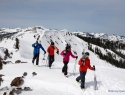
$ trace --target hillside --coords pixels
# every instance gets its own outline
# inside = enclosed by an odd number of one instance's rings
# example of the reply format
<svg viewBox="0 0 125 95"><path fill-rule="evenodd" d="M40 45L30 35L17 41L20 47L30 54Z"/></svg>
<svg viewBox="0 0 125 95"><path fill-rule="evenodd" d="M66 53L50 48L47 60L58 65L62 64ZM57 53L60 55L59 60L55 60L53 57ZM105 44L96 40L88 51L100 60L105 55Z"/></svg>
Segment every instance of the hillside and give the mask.
<svg viewBox="0 0 125 95"><path fill-rule="evenodd" d="M125 93L124 84L125 86L125 80L124 82L125 77L124 72L125 74L125 70L123 69L118 68L99 58L97 54L94 53L88 49L88 44L87 42L82 40L66 30L53 30L47 29L41 26L37 27L30 27L25 29L17 28L19 29L14 29L11 31L4 29L2 31L4 30L4 33L8 32L15 33L7 37L2 39L0 43L0 57L8 64L3 64L1 71L0 69L0 74L5 76L2 76L3 82L1 82L0 91L0 95L1 95L5 92L9 95L10 91L12 91L13 88L17 89L18 88L14 86L10 86L12 80L16 77L21 77L25 71L28 75L24 77L24 83L20 86L22 89L26 87L30 87L29 91L25 90L21 90L14 94L17 95L53 95L51 94L58 95L124 95ZM40 36L41 43L45 49L46 50L49 45L51 39L52 40L54 41L56 46L59 48L59 52L61 52L65 47L66 43L70 43L72 48L71 47L72 51L75 55L78 55L78 59L80 58L82 53L83 49L87 52L91 53L90 54L91 66L95 65L96 69L96 71L95 72L90 70L89 69L86 75L86 89L87 90L83 91L80 89L80 85L75 81L76 78L79 74L79 67L77 64L76 69L75 75L74 77L73 72L75 61L76 60L70 57L70 61L68 65L68 69L69 77L67 78L63 76L62 71L61 72L63 65L62 58L63 57L55 53L55 61L53 64L52 69L50 69L46 66L46 62L43 62L43 52L41 49L39 67L37 67L32 64L33 50L32 46L31 46L36 40L37 35L38 37L38 33ZM96 75L97 79L98 86L98 90L94 90L93 88L94 74ZM16 49L16 43L15 39L18 38L19 42L19 49L20 50ZM98 46L98 47L104 55L105 54L105 50L101 47ZM34 76L31 74L34 72L38 73ZM18 63L14 62L18 60L22 61ZM8 53L5 53L6 49L8 50ZM47 59L47 53L44 58ZM96 47L96 45L92 44L93 47Z"/></svg>

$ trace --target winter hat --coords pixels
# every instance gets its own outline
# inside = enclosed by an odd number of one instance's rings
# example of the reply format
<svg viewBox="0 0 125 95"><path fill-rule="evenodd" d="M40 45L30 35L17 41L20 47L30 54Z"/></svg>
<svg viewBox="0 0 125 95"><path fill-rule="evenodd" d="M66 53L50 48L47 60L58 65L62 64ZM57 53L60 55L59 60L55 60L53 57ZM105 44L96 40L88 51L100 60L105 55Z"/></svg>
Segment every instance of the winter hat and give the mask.
<svg viewBox="0 0 125 95"><path fill-rule="evenodd" d="M71 49L71 45L69 44L66 45L66 50L69 49Z"/></svg>
<svg viewBox="0 0 125 95"><path fill-rule="evenodd" d="M38 44L38 41L36 41L36 44Z"/></svg>
<svg viewBox="0 0 125 95"><path fill-rule="evenodd" d="M54 45L54 42L51 42L51 45Z"/></svg>
<svg viewBox="0 0 125 95"><path fill-rule="evenodd" d="M89 52L85 52L85 56L89 57L87 56L89 56Z"/></svg>

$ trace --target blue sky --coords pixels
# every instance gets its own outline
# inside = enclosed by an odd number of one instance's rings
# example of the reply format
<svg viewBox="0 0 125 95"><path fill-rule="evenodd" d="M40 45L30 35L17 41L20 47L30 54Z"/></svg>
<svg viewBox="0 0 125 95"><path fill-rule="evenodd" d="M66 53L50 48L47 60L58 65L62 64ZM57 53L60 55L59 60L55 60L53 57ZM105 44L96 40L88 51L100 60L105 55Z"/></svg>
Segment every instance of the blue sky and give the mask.
<svg viewBox="0 0 125 95"><path fill-rule="evenodd" d="M72 32L76 31L89 32L99 33L114 34L125 36L125 0L0 0L0 28L15 28L19 27L23 28L35 26L42 26L46 28L53 29L59 29L57 30L66 29Z"/></svg>

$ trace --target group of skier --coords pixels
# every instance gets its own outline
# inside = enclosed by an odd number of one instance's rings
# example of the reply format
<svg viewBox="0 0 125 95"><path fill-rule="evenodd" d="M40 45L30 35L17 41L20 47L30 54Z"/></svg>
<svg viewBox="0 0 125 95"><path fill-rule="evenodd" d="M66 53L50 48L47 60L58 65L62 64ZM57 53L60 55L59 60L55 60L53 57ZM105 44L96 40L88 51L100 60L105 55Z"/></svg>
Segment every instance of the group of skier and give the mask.
<svg viewBox="0 0 125 95"><path fill-rule="evenodd" d="M89 56L89 52L84 52L86 53L82 53L82 57L79 59L78 63L80 66L79 65L80 77L79 75L76 79L77 82L81 83L80 87L82 88L80 89L84 89L85 87L85 77L87 70L87 69L94 70L95 72L95 68L94 64L93 67L91 67L90 62ZM67 78L68 72L67 73L68 65L68 64L70 60L70 55L72 58L76 58L77 61L78 57L78 56L73 55L71 51L71 45L69 44L67 44L65 48L60 54L63 58L63 62L64 66L62 68L62 72ZM32 43L32 47L34 47L34 52L32 53L34 53L32 61L33 65L35 60L36 60L36 66L38 66L39 61L40 47L44 52L45 55L46 53L46 51L41 44L41 42L42 41L38 40L33 44ZM47 49L48 57L48 62L49 60L48 65L51 70L52 63L54 62L54 52L56 49L56 52L59 56L59 49L55 46L53 40L50 45Z"/></svg>

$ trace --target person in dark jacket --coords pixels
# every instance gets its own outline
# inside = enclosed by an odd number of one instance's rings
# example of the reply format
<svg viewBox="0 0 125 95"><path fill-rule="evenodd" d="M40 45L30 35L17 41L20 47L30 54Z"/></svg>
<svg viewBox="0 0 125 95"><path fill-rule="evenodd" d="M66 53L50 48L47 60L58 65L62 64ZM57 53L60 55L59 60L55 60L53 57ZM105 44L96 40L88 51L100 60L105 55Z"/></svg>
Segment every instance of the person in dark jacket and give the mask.
<svg viewBox="0 0 125 95"><path fill-rule="evenodd" d="M54 50L56 50L56 53L59 54L59 50L54 44L54 42L51 42L51 44L47 49L49 62L49 68L51 68L52 64L54 61Z"/></svg>
<svg viewBox="0 0 125 95"><path fill-rule="evenodd" d="M33 65L36 58L36 63L37 67L39 63L39 59L40 47L44 52L45 55L46 53L46 52L42 45L41 46L41 41L39 40L40 41L36 41L36 43L32 44L32 47L34 47L34 52L33 50L34 57L33 55L32 64L33 62Z"/></svg>
<svg viewBox="0 0 125 95"><path fill-rule="evenodd" d="M81 89L84 89L85 87L85 77L87 70L87 69L94 70L95 70L95 66L91 67L90 63L89 54L87 51L85 54L83 53L84 54L82 58L81 57L78 63L80 66L79 68L80 74L81 75L76 78L76 81L81 83ZM81 80L81 81L80 82L80 80Z"/></svg>

